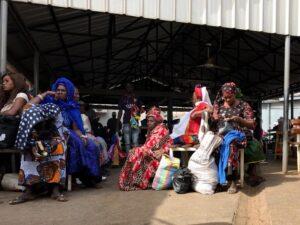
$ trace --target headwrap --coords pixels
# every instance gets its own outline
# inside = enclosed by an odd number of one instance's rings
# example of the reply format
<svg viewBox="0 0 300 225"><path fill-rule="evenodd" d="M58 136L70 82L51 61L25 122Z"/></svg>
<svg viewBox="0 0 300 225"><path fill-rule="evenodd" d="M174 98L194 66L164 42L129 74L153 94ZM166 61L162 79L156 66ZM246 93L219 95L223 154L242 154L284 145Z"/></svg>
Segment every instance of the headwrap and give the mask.
<svg viewBox="0 0 300 225"><path fill-rule="evenodd" d="M197 85L196 85L194 89L194 93L197 99L201 99L202 97L202 92L201 85L199 84Z"/></svg>
<svg viewBox="0 0 300 225"><path fill-rule="evenodd" d="M55 83L53 84L52 85L51 90L55 92L56 91L58 86L62 85L66 88L67 92L67 97L65 101L60 99L55 99L54 97L50 96L46 96L46 97L42 103L43 104L49 103L53 103L59 106L62 112L63 117L64 121L68 121L67 125L69 123L73 123L74 122L79 130L84 134L86 134L85 133L81 116L79 104L74 99L75 86L74 85L71 81L66 78L62 77L62 78L57 79Z"/></svg>
<svg viewBox="0 0 300 225"><path fill-rule="evenodd" d="M237 90L236 84L233 82L229 82L224 84L223 85L221 89L222 89L222 92L224 92L232 94L236 94Z"/></svg>
<svg viewBox="0 0 300 225"><path fill-rule="evenodd" d="M154 118L156 122L160 123L163 122L163 118L161 114L161 110L160 109L156 107L152 107L148 112L146 118L151 117L153 117Z"/></svg>
<svg viewBox="0 0 300 225"><path fill-rule="evenodd" d="M222 86L217 93L214 103L214 105L216 104L220 106L223 102L223 92L229 93L230 94L234 94L236 96L240 93L241 93L234 82L229 82L222 85Z"/></svg>

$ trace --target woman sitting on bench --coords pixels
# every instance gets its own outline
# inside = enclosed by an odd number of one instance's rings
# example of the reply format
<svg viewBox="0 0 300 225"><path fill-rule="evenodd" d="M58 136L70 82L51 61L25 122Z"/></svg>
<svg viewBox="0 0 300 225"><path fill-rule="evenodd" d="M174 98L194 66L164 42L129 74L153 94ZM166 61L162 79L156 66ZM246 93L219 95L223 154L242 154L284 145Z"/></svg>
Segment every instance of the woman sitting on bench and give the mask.
<svg viewBox="0 0 300 225"><path fill-rule="evenodd" d="M255 156L255 158L249 158L248 161L257 160L263 160L264 158L263 154L260 149L254 148L247 148L251 142L251 147L253 147L252 143L254 143L252 132L249 130L253 130L255 126L253 111L249 104L242 100L236 98L237 94L237 88L235 83L230 82L224 84L221 88L217 95L216 99L214 103L213 115L213 119L216 121L218 130L220 135L225 136L224 142L226 142L226 134L231 131L236 131L236 138L232 138L229 148L229 156L227 162L225 162L228 169L231 173L231 175L227 174L227 178L231 183L227 193L231 194L236 193L237 189L236 182L238 178L237 172L239 164L239 147L245 147L245 157L247 162L247 156ZM249 172L252 179L253 178L259 178L254 176L254 174ZM251 154L247 154L251 151L256 151ZM219 169L219 178L221 177L220 174L220 167ZM240 136L243 139L239 139ZM244 138L247 137L247 140Z"/></svg>
<svg viewBox="0 0 300 225"><path fill-rule="evenodd" d="M148 130L145 144L140 147L136 147L130 150L126 161L121 171L119 179L119 188L124 191L143 190L151 187L151 179L153 179L163 153L168 153L172 140L170 139L168 130L163 123L163 119L158 108L154 107L147 113L147 126Z"/></svg>
<svg viewBox="0 0 300 225"><path fill-rule="evenodd" d="M20 115L25 104L29 101L28 97L26 93L26 85L25 78L23 75L16 73L11 73L9 74L5 74L2 78L2 85L0 88L0 115L13 116Z"/></svg>
<svg viewBox="0 0 300 225"><path fill-rule="evenodd" d="M196 85L193 94L192 100L194 105L194 109L183 116L180 120L179 124L175 125L173 129L173 133L170 135L173 140L173 145L194 145L199 143L202 139L204 135L208 130L208 115L203 112L212 112L212 107L211 103L206 87L201 87L200 85Z"/></svg>
<svg viewBox="0 0 300 225"><path fill-rule="evenodd" d="M85 186L91 186L97 188L101 188L99 183L101 179L99 157L100 151L96 144L85 135L86 133L83 126L79 105L74 99L75 86L71 81L63 77L56 80L56 81L52 86L52 90L39 95L30 101L34 104L43 104L52 103L56 105L60 108L63 119L63 126L67 129L69 134L67 143L68 149L67 172L79 178Z"/></svg>

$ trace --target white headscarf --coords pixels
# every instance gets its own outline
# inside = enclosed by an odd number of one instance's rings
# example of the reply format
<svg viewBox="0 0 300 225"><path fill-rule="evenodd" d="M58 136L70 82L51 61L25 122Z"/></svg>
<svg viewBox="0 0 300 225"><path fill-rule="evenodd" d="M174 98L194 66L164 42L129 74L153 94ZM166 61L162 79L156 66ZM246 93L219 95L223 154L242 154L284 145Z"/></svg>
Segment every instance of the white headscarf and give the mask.
<svg viewBox="0 0 300 225"><path fill-rule="evenodd" d="M191 113L196 109L194 109L189 112L185 113L185 114L180 120L180 122L173 127L173 131L171 135L170 135L172 139L174 139L185 134L190 118ZM198 137L199 142L201 142L203 138L205 133L209 130L208 123L208 114L207 112L203 112L201 118L200 126L199 130ZM201 103L206 103L210 106L212 106L210 98L208 93L206 87L202 87L201 89L202 99L194 104L196 105L196 106Z"/></svg>

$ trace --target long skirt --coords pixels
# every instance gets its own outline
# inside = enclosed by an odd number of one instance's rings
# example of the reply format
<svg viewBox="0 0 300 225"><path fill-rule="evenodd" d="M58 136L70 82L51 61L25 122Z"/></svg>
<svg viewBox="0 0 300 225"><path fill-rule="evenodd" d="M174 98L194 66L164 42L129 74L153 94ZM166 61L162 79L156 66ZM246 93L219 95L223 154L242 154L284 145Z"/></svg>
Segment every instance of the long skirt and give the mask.
<svg viewBox="0 0 300 225"><path fill-rule="evenodd" d="M159 161L156 159L144 149L138 147L129 151L128 157L121 171L119 179L119 188L124 191L141 190L147 189L151 187L151 180L153 180L156 171L159 165Z"/></svg>
<svg viewBox="0 0 300 225"><path fill-rule="evenodd" d="M97 146L92 140L88 139L86 145L74 131L70 130L68 141L67 146L68 144L67 167L67 173L70 174L78 175L81 177L89 177L100 178L100 150Z"/></svg>

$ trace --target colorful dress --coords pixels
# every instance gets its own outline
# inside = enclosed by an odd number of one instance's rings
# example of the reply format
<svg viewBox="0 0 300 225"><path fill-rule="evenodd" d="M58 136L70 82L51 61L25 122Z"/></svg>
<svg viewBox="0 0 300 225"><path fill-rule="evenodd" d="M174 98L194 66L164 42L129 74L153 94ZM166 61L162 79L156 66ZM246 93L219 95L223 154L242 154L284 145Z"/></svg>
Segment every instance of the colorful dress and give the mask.
<svg viewBox="0 0 300 225"><path fill-rule="evenodd" d="M64 138L62 125L63 121L59 108L53 104L41 105L33 106L23 113L19 129L16 140L16 147L21 150L22 154L19 175L19 184L25 186L29 186L40 183L55 183L65 186L66 170L66 142ZM40 158L36 158L33 153L33 149L35 148L37 143L32 137L32 132L38 124L51 118L55 120L55 126L56 136L51 138L51 142L44 141L43 144L48 154L48 156Z"/></svg>
<svg viewBox="0 0 300 225"><path fill-rule="evenodd" d="M257 161L259 157L261 160L265 159L261 149L257 149L253 148L252 143L257 142L253 137L252 132L248 128L242 127L236 122L230 121L230 126L231 124L232 129L240 131L245 133L247 139L238 145L234 140L230 146L230 154L228 162L228 166L232 166L233 170L237 169L239 165L239 156L238 151L239 147L245 147L245 158L246 162L250 162L253 160L247 156L253 155L250 152L252 152L255 149L256 152L255 161ZM254 116L253 111L250 105L246 102L242 100L237 100L239 101L237 105L230 107L226 107L223 105L219 106L218 104L214 104L214 110L217 110L219 118L229 118L233 116L238 116L244 119L249 120L253 120ZM218 129L222 128L225 124L224 120L218 120ZM248 139L248 144L246 143Z"/></svg>
<svg viewBox="0 0 300 225"><path fill-rule="evenodd" d="M86 144L73 129L74 123L83 135L85 132L81 115L79 108L79 104L74 100L74 93L75 87L73 83L67 79L62 77L57 80L52 86L52 91L56 91L56 90L59 85L63 85L67 91L67 97L65 101L48 96L43 100L42 104L52 103L56 105L60 108L63 119L63 125L68 131L68 140L67 144L68 148L67 169L67 174L72 174L79 177L83 183L87 186L92 186L101 180L100 155L100 148L92 140L88 138Z"/></svg>
<svg viewBox="0 0 300 225"><path fill-rule="evenodd" d="M200 102L189 114L188 112L187 120L188 120L185 130L184 134L174 138L173 141L175 145L177 144L181 145L182 144L196 144L199 142L198 137L200 127L201 123L201 116L194 118L193 117L194 114L198 112L200 112L207 108L209 105L208 103L204 102ZM183 124L179 124L179 126L184 126ZM185 120L184 116L181 121ZM176 129L176 127L174 127L174 132Z"/></svg>
<svg viewBox="0 0 300 225"><path fill-rule="evenodd" d="M170 145L172 144L172 140L169 138L165 139L169 134L168 129L162 124L158 124L148 135L145 143L143 146L134 148L130 151L127 159L121 171L119 179L119 189L126 191L146 189L151 187L151 179L153 179L156 171L159 165L160 159L155 158L154 155L155 147L157 147L164 138L165 140L160 149L163 149L164 153L168 153Z"/></svg>

